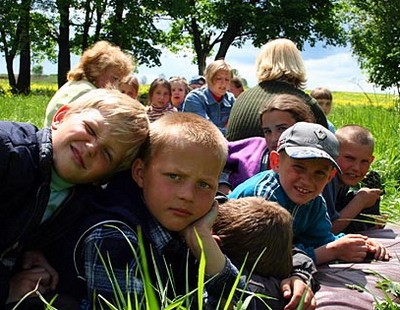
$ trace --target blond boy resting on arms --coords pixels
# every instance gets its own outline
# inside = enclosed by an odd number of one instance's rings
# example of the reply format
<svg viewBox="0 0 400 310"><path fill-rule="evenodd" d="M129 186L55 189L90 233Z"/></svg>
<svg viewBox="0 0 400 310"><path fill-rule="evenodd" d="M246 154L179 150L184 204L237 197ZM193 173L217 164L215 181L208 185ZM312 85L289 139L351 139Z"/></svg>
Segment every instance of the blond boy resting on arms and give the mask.
<svg viewBox="0 0 400 310"><path fill-rule="evenodd" d="M338 129L335 134L339 142L339 155L337 161L342 173L336 175L334 179L324 188L323 195L327 204L328 213L332 222L332 232L337 233L344 232L348 233L382 227L382 223L375 224L355 221L352 219L372 221L374 220L359 214L364 213L380 215L379 207L380 197L383 192L380 188L372 188L362 187L356 192L350 191L350 187L355 187L365 178L374 159L373 152L375 143L372 134L364 127L357 125L347 125Z"/></svg>

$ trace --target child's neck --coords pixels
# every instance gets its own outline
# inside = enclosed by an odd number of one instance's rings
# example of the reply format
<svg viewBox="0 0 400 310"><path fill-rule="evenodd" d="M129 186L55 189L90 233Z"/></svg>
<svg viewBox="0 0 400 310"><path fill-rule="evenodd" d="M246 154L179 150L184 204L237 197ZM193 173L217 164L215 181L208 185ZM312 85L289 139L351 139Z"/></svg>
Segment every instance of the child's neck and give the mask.
<svg viewBox="0 0 400 310"><path fill-rule="evenodd" d="M211 94L216 101L219 102L222 100L223 96L219 96L215 95L212 91Z"/></svg>

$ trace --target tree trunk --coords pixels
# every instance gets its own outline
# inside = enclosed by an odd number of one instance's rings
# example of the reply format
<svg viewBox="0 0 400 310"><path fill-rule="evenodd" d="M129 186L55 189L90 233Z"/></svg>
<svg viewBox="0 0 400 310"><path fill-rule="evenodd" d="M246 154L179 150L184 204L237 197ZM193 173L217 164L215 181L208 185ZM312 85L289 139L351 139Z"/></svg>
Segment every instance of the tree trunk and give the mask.
<svg viewBox="0 0 400 310"><path fill-rule="evenodd" d="M93 11L91 8L91 0L87 0L85 4L85 17L83 26L82 39L82 51L86 50L87 49L89 45L88 40L89 34L89 30L91 25L93 13Z"/></svg>
<svg viewBox="0 0 400 310"><path fill-rule="evenodd" d="M58 0L57 4L60 16L59 34L58 43L59 47L58 58L58 86L59 88L67 82L67 74L71 67L70 53L69 32L70 21L69 20L69 14L70 0Z"/></svg>
<svg viewBox="0 0 400 310"><path fill-rule="evenodd" d="M24 0L21 2L20 19L20 39L19 43L20 45L20 58L19 73L17 81L17 92L22 93L26 95L29 94L30 90L31 73L30 70L31 66L30 31L30 12L31 0Z"/></svg>
<svg viewBox="0 0 400 310"><path fill-rule="evenodd" d="M241 28L241 24L240 21L235 21L235 22L229 25L226 31L225 31L220 43L220 46L217 53L215 57L215 60L221 59L225 59L228 50L234 41L236 37L240 35Z"/></svg>
<svg viewBox="0 0 400 310"><path fill-rule="evenodd" d="M7 53L5 57L7 70L9 85L11 88L13 93L16 92L17 87L16 82L15 75L13 69L13 63L15 56L16 55L7 55Z"/></svg>
<svg viewBox="0 0 400 310"><path fill-rule="evenodd" d="M122 46L123 44L122 40L121 39L121 31L120 26L122 25L123 21L123 16L124 6L123 1L119 0L116 0L115 3L114 15L112 19L112 23L111 27L110 35L112 43L113 43L118 46Z"/></svg>

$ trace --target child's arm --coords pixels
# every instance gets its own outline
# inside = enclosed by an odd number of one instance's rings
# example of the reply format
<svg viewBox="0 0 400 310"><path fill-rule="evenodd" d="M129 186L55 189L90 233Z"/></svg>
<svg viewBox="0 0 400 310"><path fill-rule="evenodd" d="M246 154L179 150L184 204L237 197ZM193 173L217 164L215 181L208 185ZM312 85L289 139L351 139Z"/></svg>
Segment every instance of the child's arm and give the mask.
<svg viewBox="0 0 400 310"><path fill-rule="evenodd" d="M197 240L195 229L202 242L204 254L206 259L206 275L213 277L206 286L207 291L211 300L210 305L214 301L218 301L222 296L227 297L239 274L238 270L222 252L218 244L212 235L212 226L218 214L218 203L215 201L210 211L204 216L185 229L181 233L186 241L194 256L199 259L201 254L201 249ZM238 301L242 294L238 290L238 293L234 295L234 302ZM238 288L244 289L245 283L241 279L238 284ZM251 304L249 309L255 305Z"/></svg>
<svg viewBox="0 0 400 310"><path fill-rule="evenodd" d="M186 228L182 233L187 244L196 258L200 260L201 249L197 241L195 230L196 230L198 235L201 240L203 245L203 249L206 259L206 273L211 276L221 272L225 268L226 262L226 258L219 247L212 235L212 226L218 214L218 203L215 201L210 211L203 217Z"/></svg>
<svg viewBox="0 0 400 310"><path fill-rule="evenodd" d="M119 286L123 292L134 292L140 301L144 293L143 282L139 272L136 272L138 264L136 257L133 253L133 249L139 255L138 239L135 233L124 226L120 227L122 233L114 227L101 226L93 230L86 238L83 245L83 249L85 273L86 282L88 294L88 299L92 301L94 292L101 295L108 300L114 297L115 290L113 281L107 272L106 268L112 271ZM130 278L125 277L128 273ZM108 263L111 262L112 268Z"/></svg>
<svg viewBox="0 0 400 310"><path fill-rule="evenodd" d="M374 253L376 259L388 260L389 258L388 254L386 253L386 249L377 243L369 239L365 236L358 234L350 234L329 243L316 249L315 248L316 261L317 265L337 260L348 262L362 262L366 257L368 253Z"/></svg>
<svg viewBox="0 0 400 310"><path fill-rule="evenodd" d="M365 209L372 207L380 197L382 190L378 189L361 188L354 197L340 212L340 218L332 222L332 233L336 234L343 231L352 221L343 219L353 219Z"/></svg>

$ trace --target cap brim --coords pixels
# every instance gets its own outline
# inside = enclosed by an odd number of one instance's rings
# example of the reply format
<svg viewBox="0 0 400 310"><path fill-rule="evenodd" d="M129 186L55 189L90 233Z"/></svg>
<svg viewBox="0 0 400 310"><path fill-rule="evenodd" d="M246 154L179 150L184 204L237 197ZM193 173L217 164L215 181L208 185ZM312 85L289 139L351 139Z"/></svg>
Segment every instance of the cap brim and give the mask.
<svg viewBox="0 0 400 310"><path fill-rule="evenodd" d="M317 158L330 160L338 171L340 173L341 173L341 169L337 163L328 153L323 150L317 148L309 147L286 147L285 150L289 157L293 158L294 159L319 159Z"/></svg>

